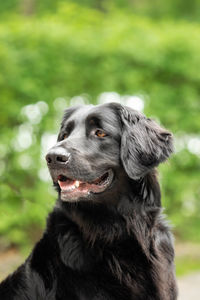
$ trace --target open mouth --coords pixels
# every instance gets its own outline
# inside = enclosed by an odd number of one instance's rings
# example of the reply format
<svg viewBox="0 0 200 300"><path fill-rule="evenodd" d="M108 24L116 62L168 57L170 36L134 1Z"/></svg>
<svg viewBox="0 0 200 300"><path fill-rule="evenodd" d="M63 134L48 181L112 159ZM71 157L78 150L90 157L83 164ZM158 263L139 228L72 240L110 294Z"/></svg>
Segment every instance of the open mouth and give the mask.
<svg viewBox="0 0 200 300"><path fill-rule="evenodd" d="M61 191L61 199L64 200L68 200L68 201L77 199L81 197L85 197L89 195L91 193L97 194L102 192L106 190L111 184L113 180L114 175L112 170L109 170L100 177L91 182L85 182L68 178L65 176L61 174L58 176L57 181L60 187Z"/></svg>

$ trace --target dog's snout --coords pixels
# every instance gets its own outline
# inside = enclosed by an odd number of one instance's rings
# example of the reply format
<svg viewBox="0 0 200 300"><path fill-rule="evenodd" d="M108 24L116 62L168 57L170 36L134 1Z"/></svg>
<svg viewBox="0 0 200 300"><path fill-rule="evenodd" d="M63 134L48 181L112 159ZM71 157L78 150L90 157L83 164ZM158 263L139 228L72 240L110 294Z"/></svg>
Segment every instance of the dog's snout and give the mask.
<svg viewBox="0 0 200 300"><path fill-rule="evenodd" d="M54 148L56 149L52 149L47 153L46 158L47 163L50 167L50 165L55 165L66 164L68 162L70 155L70 153L66 152L64 149L60 148Z"/></svg>

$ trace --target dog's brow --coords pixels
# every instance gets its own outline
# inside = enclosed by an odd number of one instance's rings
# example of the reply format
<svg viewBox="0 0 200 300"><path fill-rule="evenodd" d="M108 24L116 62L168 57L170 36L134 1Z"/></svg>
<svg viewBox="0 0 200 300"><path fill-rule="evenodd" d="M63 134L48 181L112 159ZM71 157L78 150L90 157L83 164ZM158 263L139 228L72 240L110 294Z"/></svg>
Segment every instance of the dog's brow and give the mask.
<svg viewBox="0 0 200 300"><path fill-rule="evenodd" d="M75 126L75 122L73 121L68 121L70 122L66 123L65 128L65 130L71 130L69 131L73 130L74 126Z"/></svg>
<svg viewBox="0 0 200 300"><path fill-rule="evenodd" d="M95 114L91 114L87 116L86 121L85 119L86 124L93 125L97 125L98 127L101 123L101 117L99 115Z"/></svg>

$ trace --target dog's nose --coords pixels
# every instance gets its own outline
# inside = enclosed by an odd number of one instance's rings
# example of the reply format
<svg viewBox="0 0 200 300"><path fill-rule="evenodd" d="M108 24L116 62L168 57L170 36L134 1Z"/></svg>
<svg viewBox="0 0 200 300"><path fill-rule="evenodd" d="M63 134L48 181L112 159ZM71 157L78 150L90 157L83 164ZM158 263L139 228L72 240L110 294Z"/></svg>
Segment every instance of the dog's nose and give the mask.
<svg viewBox="0 0 200 300"><path fill-rule="evenodd" d="M71 154L67 152L62 148L54 148L56 149L52 149L47 153L46 158L47 163L49 166L52 165L57 165L66 164L68 162L70 155Z"/></svg>

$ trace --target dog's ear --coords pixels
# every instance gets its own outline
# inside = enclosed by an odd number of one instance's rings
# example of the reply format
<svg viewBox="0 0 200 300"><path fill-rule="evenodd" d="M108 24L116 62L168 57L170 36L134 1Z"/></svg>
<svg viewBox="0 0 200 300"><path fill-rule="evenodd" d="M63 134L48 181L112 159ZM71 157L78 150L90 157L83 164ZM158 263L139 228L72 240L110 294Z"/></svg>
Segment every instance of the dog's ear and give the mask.
<svg viewBox="0 0 200 300"><path fill-rule="evenodd" d="M122 124L121 151L121 160L125 170L129 177L136 180L144 176L151 169L167 159L173 151L173 141L172 134L165 129L161 128L157 123L152 120L147 118L140 113L130 108L125 106L121 106L120 113L120 117Z"/></svg>

